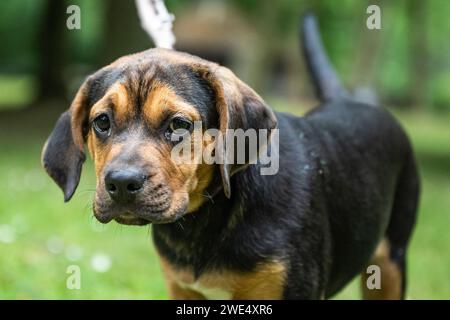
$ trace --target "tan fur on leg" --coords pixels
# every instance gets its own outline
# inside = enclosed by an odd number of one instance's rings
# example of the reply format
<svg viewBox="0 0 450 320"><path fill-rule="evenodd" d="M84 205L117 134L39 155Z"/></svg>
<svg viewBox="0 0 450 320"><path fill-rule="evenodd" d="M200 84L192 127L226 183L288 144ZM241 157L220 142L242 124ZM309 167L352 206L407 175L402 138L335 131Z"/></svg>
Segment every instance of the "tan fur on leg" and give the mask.
<svg viewBox="0 0 450 320"><path fill-rule="evenodd" d="M383 239L378 246L369 264L370 265L376 265L380 267L381 273L381 289L371 289L367 288L367 280L370 275L367 274L365 269L362 274L361 285L364 300L365 299L374 300L397 300L402 298L402 274L397 264L390 259L390 245L388 239Z"/></svg>

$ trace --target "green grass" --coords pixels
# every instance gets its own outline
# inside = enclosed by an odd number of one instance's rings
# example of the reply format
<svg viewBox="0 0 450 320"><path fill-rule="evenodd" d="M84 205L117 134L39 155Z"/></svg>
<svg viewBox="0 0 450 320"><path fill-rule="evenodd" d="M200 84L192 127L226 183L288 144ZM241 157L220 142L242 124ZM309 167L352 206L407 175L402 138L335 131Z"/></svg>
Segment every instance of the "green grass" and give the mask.
<svg viewBox="0 0 450 320"><path fill-rule="evenodd" d="M5 109L16 109L30 104L34 100L36 93L36 89L35 80L33 77L24 75L20 76L16 75L7 76L3 75L0 75L0 110Z"/></svg>
<svg viewBox="0 0 450 320"><path fill-rule="evenodd" d="M31 299L118 299L122 298L139 299L167 299L167 294L159 264L152 244L149 229L145 227L128 227L115 224L101 225L92 218L90 204L95 186L92 167L90 163L85 166L80 186L72 201L64 205L61 192L39 166L40 151L49 129L45 126L39 130L31 129L32 121L25 124L18 120L7 120L7 129L0 132L0 298L14 299L18 298ZM409 284L408 297L412 299L450 299L450 234L447 230L450 222L450 117L436 117L418 114L397 114L413 139L417 152L423 179L423 191L419 220L409 253ZM81 270L81 290L66 289L67 268L71 265L78 265ZM97 272L91 263L92 257L100 253L111 259L111 268L105 272ZM336 297L342 299L359 298L358 284L357 279ZM70 250L83 253L71 258ZM22 127L28 128L23 133Z"/></svg>

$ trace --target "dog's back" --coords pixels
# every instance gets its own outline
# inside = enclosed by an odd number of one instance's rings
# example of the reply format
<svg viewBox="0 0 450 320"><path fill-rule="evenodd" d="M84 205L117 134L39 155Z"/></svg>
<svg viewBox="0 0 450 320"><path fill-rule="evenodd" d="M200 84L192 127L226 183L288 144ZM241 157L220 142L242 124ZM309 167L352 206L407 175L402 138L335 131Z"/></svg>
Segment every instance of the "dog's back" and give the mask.
<svg viewBox="0 0 450 320"><path fill-rule="evenodd" d="M356 275L366 270L367 265L375 264L381 268L381 290L365 291L365 297L386 298L400 298L404 296L405 278L405 253L415 220L418 195L418 178L414 160L408 140L400 126L385 109L353 101L351 95L343 88L322 49L314 21L307 17L305 21L305 40L306 57L323 104L303 118L276 112L279 131L278 151L271 145L271 152L279 154L279 172L274 175L260 175L261 164L255 164L235 173L230 181L233 192L228 199L222 191L215 195L213 201L204 203L194 214L184 216L182 230L175 224L159 224L153 226L153 237L168 274L175 279L188 270L194 291L201 285L228 290L231 297L238 299L251 298L317 299L331 296L344 286ZM188 295L175 285L177 297L190 297L191 290Z"/></svg>
<svg viewBox="0 0 450 320"><path fill-rule="evenodd" d="M370 259L370 255L375 252L371 263L383 264L382 280L390 279L390 285L384 282L385 289L378 292L377 297L403 297L406 283L405 274L405 253L416 218L417 205L419 196L419 180L415 160L409 140L401 127L388 111L380 107L356 102L342 86L323 50L313 16L307 16L304 21L303 34L303 42L305 55L319 97L324 103L315 109L299 122L298 131L300 136L305 137L305 129L309 134L306 149L311 150L309 156L311 161L315 162L323 193L332 242L332 259L326 294L328 296L334 293L349 281ZM365 290L365 297L374 297L373 292Z"/></svg>

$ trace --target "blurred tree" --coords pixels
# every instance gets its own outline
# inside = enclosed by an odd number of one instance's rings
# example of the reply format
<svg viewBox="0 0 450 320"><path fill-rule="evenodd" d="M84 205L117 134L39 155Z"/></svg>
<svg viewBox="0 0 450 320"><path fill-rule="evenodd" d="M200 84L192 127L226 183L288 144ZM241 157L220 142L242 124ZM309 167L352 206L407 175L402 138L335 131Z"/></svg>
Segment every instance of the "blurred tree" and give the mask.
<svg viewBox="0 0 450 320"><path fill-rule="evenodd" d="M246 80L259 91L286 97L286 89L300 97L309 92L306 72L302 71L302 61L298 48L298 23L300 15L308 9L317 13L325 46L337 70L347 84L353 85L377 83L383 101L389 104L408 106L412 105L450 111L450 77L449 66L450 42L446 40L450 29L447 16L450 9L450 0L400 0L396 1L376 0L276 0L165 0L169 11L174 12L179 20L189 9L195 18L195 8L200 3L220 2L224 6L230 6L246 27L246 39L225 29L246 53L235 57L245 57L242 63L234 66L237 73L244 73ZM0 5L0 28L2 39L0 50L0 91L7 92L3 83L24 79L29 83L31 100L36 89L40 100L73 97L73 93L87 74L111 62L120 56L153 47L151 40L141 28L134 1L112 0L93 1L89 0L1 0ZM379 4L382 12L382 31L368 31L365 26L366 9L369 4ZM82 30L68 31L65 25L66 9L69 4L78 4L82 12ZM195 32L192 36L203 40L201 33Z"/></svg>
<svg viewBox="0 0 450 320"><path fill-rule="evenodd" d="M231 0L232 5L237 8L257 31L259 40L254 45L252 49L252 58L249 77L253 87L259 91L263 91L277 87L276 83L277 79L270 81L271 77L277 77L279 72L286 72L286 63L284 53L298 48L297 44L287 40L292 39L292 35L296 36L297 32L297 25L301 10L303 9L302 3L290 0L269 1L249 0ZM282 92L276 92L277 95Z"/></svg>
<svg viewBox="0 0 450 320"><path fill-rule="evenodd" d="M407 0L408 7L409 23L409 38L410 42L409 46L410 58L410 83L408 95L411 99L411 107L418 107L422 108L426 106L429 101L428 97L429 69L428 39L427 38L427 1L419 0Z"/></svg>
<svg viewBox="0 0 450 320"><path fill-rule="evenodd" d="M382 44L383 29L389 31L389 24L382 25L382 30L370 30L364 26L366 26L367 19L369 16L366 11L367 6L370 4L376 4L385 12L389 10L395 10L393 2L377 0L366 3L360 2L362 5L358 11L362 14L354 20L358 23L354 25L355 33L357 36L352 55L353 57L353 63L351 75L351 85L356 86L366 86L371 87L375 85L377 66L380 62L379 58ZM382 18L386 18L383 15Z"/></svg>
<svg viewBox="0 0 450 320"><path fill-rule="evenodd" d="M104 28L103 47L99 63L102 66L124 55L133 53L151 48L153 44L151 39L141 27L136 7L134 1L112 0L106 1L106 19Z"/></svg>
<svg viewBox="0 0 450 320"><path fill-rule="evenodd" d="M48 0L44 2L44 12L40 27L39 38L38 58L39 62L38 79L39 86L38 90L38 100L46 100L50 98L65 98L65 89L62 72L66 63L65 37L64 32L66 28L65 23L65 18L66 6L64 1L58 0Z"/></svg>

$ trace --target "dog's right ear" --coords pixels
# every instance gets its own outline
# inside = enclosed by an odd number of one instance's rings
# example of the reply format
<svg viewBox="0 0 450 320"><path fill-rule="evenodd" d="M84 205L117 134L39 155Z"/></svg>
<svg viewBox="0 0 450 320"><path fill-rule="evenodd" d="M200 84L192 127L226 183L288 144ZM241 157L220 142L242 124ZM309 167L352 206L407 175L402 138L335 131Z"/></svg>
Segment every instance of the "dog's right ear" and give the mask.
<svg viewBox="0 0 450 320"><path fill-rule="evenodd" d="M42 165L50 176L62 190L64 194L64 202L69 201L73 195L78 185L80 178L82 166L86 158L84 151L83 126L83 119L87 110L86 83L79 90L69 110L63 113L58 120L53 130L45 144L42 153Z"/></svg>
<svg viewBox="0 0 450 320"><path fill-rule="evenodd" d="M106 67L101 69L87 78L78 91L69 109L61 115L47 141L44 146L42 153L42 163L46 171L62 190L64 194L64 201L69 201L73 195L78 185L80 178L82 165L85 160L84 144L89 128L88 120L90 108L99 100L103 97L109 87L119 79L122 75L122 71L114 68Z"/></svg>

